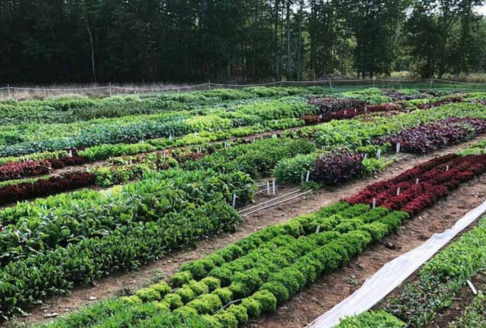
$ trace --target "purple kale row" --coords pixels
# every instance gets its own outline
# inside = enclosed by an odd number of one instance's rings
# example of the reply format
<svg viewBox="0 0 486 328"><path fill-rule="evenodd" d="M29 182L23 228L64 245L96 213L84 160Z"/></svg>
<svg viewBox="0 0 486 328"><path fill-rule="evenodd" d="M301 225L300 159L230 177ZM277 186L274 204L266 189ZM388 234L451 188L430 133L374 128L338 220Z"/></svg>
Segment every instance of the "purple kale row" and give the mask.
<svg viewBox="0 0 486 328"><path fill-rule="evenodd" d="M381 138L376 144L381 144L390 143L394 148L400 142L402 152L418 154L424 154L445 147L470 140L477 136L486 132L486 121L483 119L459 118L451 118L439 121L434 123L411 128L402 131L393 135Z"/></svg>

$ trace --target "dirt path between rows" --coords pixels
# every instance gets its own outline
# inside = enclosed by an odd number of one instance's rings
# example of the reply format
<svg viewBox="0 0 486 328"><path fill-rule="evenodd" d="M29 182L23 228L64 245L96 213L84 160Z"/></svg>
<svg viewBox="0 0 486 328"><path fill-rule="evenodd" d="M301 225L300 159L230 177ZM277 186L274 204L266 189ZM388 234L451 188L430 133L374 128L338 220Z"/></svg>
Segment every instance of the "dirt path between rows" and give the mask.
<svg viewBox="0 0 486 328"><path fill-rule="evenodd" d="M128 289L135 290L152 283L154 277L163 274L170 277L182 264L206 256L214 251L243 238L270 225L285 222L299 215L311 213L342 199L354 195L369 184L377 181L390 179L404 171L433 158L454 152L480 140L475 140L421 157L411 156L401 162L394 163L384 172L374 177L358 180L333 189L323 189L281 205L249 216L241 223L235 234L222 234L201 242L196 249L187 249L173 252L162 259L136 272L121 273L95 281L91 286L75 288L69 296L60 296L49 299L42 305L32 309L30 317L17 319L21 323L37 323L46 320L45 316L52 313L61 315L100 300L118 295L121 290ZM275 316L263 318L257 327L301 327L321 314L347 296L361 283L363 279L378 270L382 265L400 254L400 251L383 250L384 246L377 246L363 255L375 260L360 270L361 265L354 261L349 268L355 270L341 272L321 280L279 310ZM442 220L434 221L433 226L422 226L430 220L417 220L410 223L405 231L410 231L417 241L423 242L429 233L443 230ZM470 198L471 190L467 195L460 193L453 194L462 197L457 206L465 206L465 200ZM449 216L455 212L460 213L450 218L450 223L459 218L461 210L446 211ZM389 253L386 261L383 254L375 255L376 250L382 250L385 254ZM471 206L466 205L468 210L479 199L475 199ZM403 249L410 247L407 240ZM482 190L486 193L486 187L481 185ZM331 279L342 279L340 283ZM428 218L426 213L422 218Z"/></svg>

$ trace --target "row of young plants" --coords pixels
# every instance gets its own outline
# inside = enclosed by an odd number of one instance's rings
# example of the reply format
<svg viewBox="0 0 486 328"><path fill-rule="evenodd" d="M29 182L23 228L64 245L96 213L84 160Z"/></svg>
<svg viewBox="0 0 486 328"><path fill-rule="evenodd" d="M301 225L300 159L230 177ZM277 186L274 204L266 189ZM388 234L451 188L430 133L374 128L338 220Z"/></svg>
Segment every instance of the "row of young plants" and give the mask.
<svg viewBox="0 0 486 328"><path fill-rule="evenodd" d="M373 208L367 204L351 204L347 202L340 202L309 215L298 217L284 224L268 227L236 243L226 247L202 259L183 265L177 274L171 277L171 288L164 282L139 290L132 296L120 298L113 303L113 307L104 302L80 313L73 314L43 326L48 328L102 326L108 322L119 326L128 324L142 327L154 318L150 315L141 317L135 315L143 304L151 304L165 311L171 311L175 317L189 319L199 316L205 323L205 327L218 328L230 328L245 324L249 318L256 319L263 314L272 312L321 275L336 270L362 251L369 244L382 239L408 220L411 214L382 207ZM449 156L441 159L429 161L415 169L432 171L453 158ZM403 324L387 315L381 314L381 321L391 323L396 322L400 328ZM443 192L433 198L434 203L446 196ZM450 170L456 175L449 177L453 180L462 173Z"/></svg>
<svg viewBox="0 0 486 328"><path fill-rule="evenodd" d="M380 316L388 318L390 324L384 327L428 327L453 305L461 288L465 286L467 281L486 268L486 247L484 243L486 236L486 218L482 218L478 225L450 245L435 256L421 268L416 279L404 286L398 294L381 306L381 310L367 312L358 317L345 319L338 328L349 327L345 324L353 322L360 323L355 327L369 327L367 318ZM480 291L466 310L449 323L448 328L470 328L483 327L486 322L484 317L486 306L486 300Z"/></svg>

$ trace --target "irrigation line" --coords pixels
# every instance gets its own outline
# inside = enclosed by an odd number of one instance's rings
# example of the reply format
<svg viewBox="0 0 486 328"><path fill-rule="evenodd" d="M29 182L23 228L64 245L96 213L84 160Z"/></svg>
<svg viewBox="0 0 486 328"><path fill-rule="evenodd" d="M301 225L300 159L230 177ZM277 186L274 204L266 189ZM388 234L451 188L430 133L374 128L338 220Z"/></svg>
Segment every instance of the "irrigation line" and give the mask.
<svg viewBox="0 0 486 328"><path fill-rule="evenodd" d="M299 194L295 196L277 203L271 204L262 208L255 210L251 212L245 213L242 215L246 216L266 209L274 207L281 204L285 203L289 201L300 197L310 193L314 191L312 190L310 190L303 193Z"/></svg>
<svg viewBox="0 0 486 328"><path fill-rule="evenodd" d="M296 190L281 196L277 197L265 202L259 204L249 208L241 210L239 213L240 214L244 212L253 210L254 209L275 201L289 196L301 191L301 190L298 189Z"/></svg>

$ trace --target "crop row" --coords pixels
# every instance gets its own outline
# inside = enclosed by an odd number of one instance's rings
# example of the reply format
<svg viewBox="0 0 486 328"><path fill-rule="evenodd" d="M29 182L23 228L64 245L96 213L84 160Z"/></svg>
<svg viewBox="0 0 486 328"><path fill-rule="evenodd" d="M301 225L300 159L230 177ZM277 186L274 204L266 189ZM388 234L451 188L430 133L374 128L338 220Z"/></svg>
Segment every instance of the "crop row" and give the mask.
<svg viewBox="0 0 486 328"><path fill-rule="evenodd" d="M442 198L457 188L463 183L469 181L486 172L486 155L459 156L455 155L447 155L418 166L401 174L395 178L389 180L376 183L369 186L355 196L346 200L353 204L374 204L377 206L383 206L392 210L401 210L413 215L436 203L437 199Z"/></svg>
<svg viewBox="0 0 486 328"><path fill-rule="evenodd" d="M402 151L409 153L424 154L442 148L472 139L477 136L486 132L486 121L482 119L456 118L449 118L447 119L407 129L395 134L381 138L377 143L382 144L387 143L395 147L399 144Z"/></svg>

